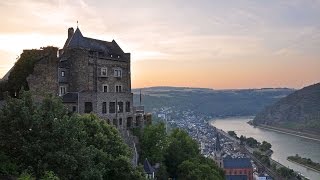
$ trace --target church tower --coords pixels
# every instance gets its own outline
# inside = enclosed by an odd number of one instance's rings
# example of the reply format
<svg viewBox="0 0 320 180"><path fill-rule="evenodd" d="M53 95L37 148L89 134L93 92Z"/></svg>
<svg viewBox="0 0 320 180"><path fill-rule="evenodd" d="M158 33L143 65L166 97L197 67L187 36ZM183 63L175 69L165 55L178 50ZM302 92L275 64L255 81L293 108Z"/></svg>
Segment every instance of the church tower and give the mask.
<svg viewBox="0 0 320 180"><path fill-rule="evenodd" d="M216 135L215 145L215 149L214 147L215 153L214 151L215 156L214 159L220 168L223 168L223 161L222 154L222 150L220 142L220 136L218 132Z"/></svg>

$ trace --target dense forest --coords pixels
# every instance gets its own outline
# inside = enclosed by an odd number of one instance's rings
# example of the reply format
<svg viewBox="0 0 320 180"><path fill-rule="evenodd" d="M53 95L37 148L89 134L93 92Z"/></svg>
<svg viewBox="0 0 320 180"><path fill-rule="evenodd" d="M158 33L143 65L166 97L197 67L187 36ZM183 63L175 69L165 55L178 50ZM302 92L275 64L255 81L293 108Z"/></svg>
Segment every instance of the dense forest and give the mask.
<svg viewBox="0 0 320 180"><path fill-rule="evenodd" d="M253 122L253 123L258 124L264 124L268 125L296 130L300 131L305 132L320 134L320 83L318 83L313 85L306 87L291 94L286 97L281 99L272 105L269 106L259 113L258 113Z"/></svg>

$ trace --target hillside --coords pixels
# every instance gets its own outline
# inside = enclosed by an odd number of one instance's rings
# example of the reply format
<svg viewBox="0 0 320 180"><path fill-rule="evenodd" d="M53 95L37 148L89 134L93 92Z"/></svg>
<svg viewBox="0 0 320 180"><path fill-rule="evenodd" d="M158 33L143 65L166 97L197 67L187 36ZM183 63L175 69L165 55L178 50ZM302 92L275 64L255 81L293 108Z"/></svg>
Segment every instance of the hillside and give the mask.
<svg viewBox="0 0 320 180"><path fill-rule="evenodd" d="M196 113L214 117L239 116L250 116L254 115L260 111L266 106L271 104L293 92L293 89L281 88L250 89L236 90L217 90L202 88L167 87L153 87L149 88L145 88L141 89L142 95L142 103L147 109L145 110L151 112L155 109L159 109L165 107L170 107L174 110L191 110ZM139 93L140 89L133 89L135 106L139 104Z"/></svg>
<svg viewBox="0 0 320 180"><path fill-rule="evenodd" d="M286 97L281 99L274 104L265 108L264 110L257 114L253 122L258 125L262 124L301 131L304 132L309 132L313 133L320 134L320 83L319 83L306 87L291 94Z"/></svg>

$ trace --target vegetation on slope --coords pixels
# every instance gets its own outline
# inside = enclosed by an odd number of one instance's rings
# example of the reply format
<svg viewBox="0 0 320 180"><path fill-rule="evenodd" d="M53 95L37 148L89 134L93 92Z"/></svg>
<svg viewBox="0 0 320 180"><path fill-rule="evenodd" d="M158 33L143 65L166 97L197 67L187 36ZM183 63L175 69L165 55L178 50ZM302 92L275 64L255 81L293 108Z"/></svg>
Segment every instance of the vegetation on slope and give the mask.
<svg viewBox="0 0 320 180"><path fill-rule="evenodd" d="M262 124L284 128L292 129L299 131L320 134L320 83L319 83L304 88L295 92L280 100L274 104L264 109L262 112L258 113L253 122L253 123L257 125Z"/></svg>
<svg viewBox="0 0 320 180"><path fill-rule="evenodd" d="M320 163L313 162L310 158L305 158L301 157L297 154L294 156L289 156L287 159L303 165L317 170L320 171Z"/></svg>
<svg viewBox="0 0 320 180"><path fill-rule="evenodd" d="M180 111L191 110L195 113L215 117L242 116L252 116L259 112L266 106L276 102L279 98L284 97L293 92L294 90L285 88L275 89L258 89L236 90L218 90L195 88L178 88L172 87L160 88L155 87L153 88L142 88L142 104L146 106L146 111L152 112L154 108L159 109L165 107L170 107L174 110ZM134 101L135 105L139 105L139 90L133 90L134 96Z"/></svg>
<svg viewBox="0 0 320 180"><path fill-rule="evenodd" d="M180 179L192 180L213 179L215 180L224 179L224 174L223 170L218 167L212 159L206 158L201 155L199 149L198 143L194 140L184 131L179 129L175 129L168 135L165 130L165 126L163 123L159 123L159 124L147 126L140 135L141 145L141 163L146 157L151 164L160 163L160 170L156 174L157 179L167 179L170 177Z"/></svg>
<svg viewBox="0 0 320 180"><path fill-rule="evenodd" d="M115 128L102 121L92 114L84 115L70 115L64 107L60 99L51 97L46 98L41 105L34 105L30 93L25 93L18 98L12 98L8 97L7 102L0 112L0 144L0 176L26 177L41 179L51 175L61 179L142 179L143 177L140 171L132 167L130 160L130 149L123 141Z"/></svg>
<svg viewBox="0 0 320 180"><path fill-rule="evenodd" d="M12 97L19 94L17 94L20 90L24 89L25 90L29 90L29 87L27 82L27 78L33 71L35 63L42 59L43 57L51 55L56 55L58 48L54 47L46 47L41 49L46 52L40 54L40 50L32 50L23 52L18 60L15 64L8 78L8 81L2 81L0 84L0 100L3 99L4 94L3 93L7 91L9 92L9 93Z"/></svg>

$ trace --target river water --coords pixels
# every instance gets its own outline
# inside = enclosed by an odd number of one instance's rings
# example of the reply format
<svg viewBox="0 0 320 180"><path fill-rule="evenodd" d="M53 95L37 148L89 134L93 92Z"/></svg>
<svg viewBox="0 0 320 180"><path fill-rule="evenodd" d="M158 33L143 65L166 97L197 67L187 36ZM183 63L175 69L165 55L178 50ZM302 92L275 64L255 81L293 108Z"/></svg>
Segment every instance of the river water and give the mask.
<svg viewBox="0 0 320 180"><path fill-rule="evenodd" d="M256 128L246 123L254 118L250 117L234 117L236 118L216 119L212 120L210 124L214 126L225 131L235 131L239 137L242 135L248 137L252 137L256 139L261 142L266 141L272 144L272 148L271 148L274 152L272 155L272 159L277 161L286 166L296 171L300 172L310 179L313 180L320 180L320 173L311 170L288 161L287 157L292 155L299 154L300 156L309 158L316 162L320 163L320 142L318 141L308 139L278 132Z"/></svg>

